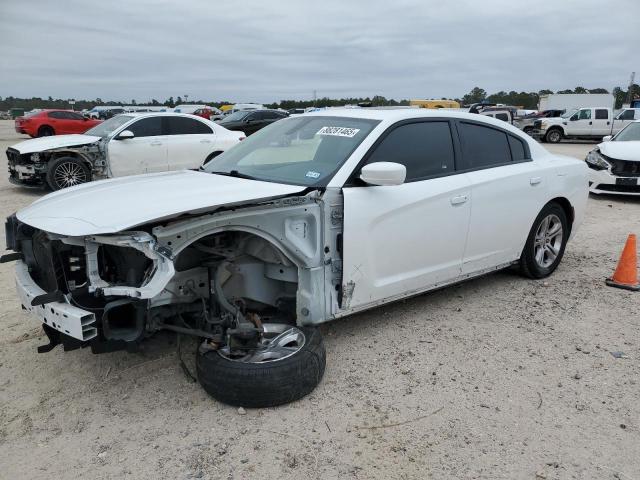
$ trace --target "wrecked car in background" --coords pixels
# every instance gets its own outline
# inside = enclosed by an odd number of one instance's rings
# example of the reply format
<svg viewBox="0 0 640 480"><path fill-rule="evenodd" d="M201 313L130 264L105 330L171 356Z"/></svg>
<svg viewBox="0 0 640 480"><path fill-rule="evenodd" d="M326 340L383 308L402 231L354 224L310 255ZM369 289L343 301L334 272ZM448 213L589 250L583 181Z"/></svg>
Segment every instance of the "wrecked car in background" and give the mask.
<svg viewBox="0 0 640 480"><path fill-rule="evenodd" d="M277 121L213 160L202 170L151 174L79 186L44 197L6 220L7 247L14 252L2 257L2 261L16 261L16 286L23 307L42 322L50 343L40 349L47 351L60 344L67 350L88 346L95 352L132 348L161 329L195 336L201 340L196 359L198 379L208 393L226 403L248 407L271 406L293 401L312 391L322 378L325 366L325 351L318 324L511 266L517 266L525 276L538 279L550 275L561 261L566 244L583 219L587 197L587 168L583 161L551 154L513 126L491 118L465 113L419 110L346 109L312 113Z"/></svg>
<svg viewBox="0 0 640 480"><path fill-rule="evenodd" d="M40 187L47 186L53 190L74 186L94 180L170 170L196 169L236 144L246 136L241 132L232 132L208 120L190 115L157 112L118 115L79 135L64 135L34 139L21 142L7 149L10 182L18 185Z"/></svg>

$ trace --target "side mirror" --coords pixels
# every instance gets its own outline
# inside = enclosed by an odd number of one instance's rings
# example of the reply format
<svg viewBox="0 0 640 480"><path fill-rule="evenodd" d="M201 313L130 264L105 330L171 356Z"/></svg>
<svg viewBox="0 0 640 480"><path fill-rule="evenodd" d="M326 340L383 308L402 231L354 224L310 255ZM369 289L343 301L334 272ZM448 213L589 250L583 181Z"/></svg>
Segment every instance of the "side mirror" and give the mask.
<svg viewBox="0 0 640 480"><path fill-rule="evenodd" d="M404 183L406 176L406 167L401 164L393 162L377 162L363 166L362 170L361 168L360 179L368 184L382 186L400 185Z"/></svg>
<svg viewBox="0 0 640 480"><path fill-rule="evenodd" d="M132 131L128 130L125 130L121 132L114 138L117 140L122 140L131 139L135 137L134 133Z"/></svg>
<svg viewBox="0 0 640 480"><path fill-rule="evenodd" d="M611 141L612 137L611 135L607 135L602 138L602 141L605 142Z"/></svg>

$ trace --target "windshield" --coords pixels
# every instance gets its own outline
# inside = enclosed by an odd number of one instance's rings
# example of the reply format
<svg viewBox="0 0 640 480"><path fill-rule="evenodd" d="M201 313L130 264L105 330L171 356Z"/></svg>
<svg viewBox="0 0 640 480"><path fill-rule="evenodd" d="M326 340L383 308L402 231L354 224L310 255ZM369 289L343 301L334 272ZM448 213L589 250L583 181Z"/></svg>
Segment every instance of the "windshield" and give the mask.
<svg viewBox="0 0 640 480"><path fill-rule="evenodd" d="M570 109L572 110L569 110L560 116L563 118L569 118L575 114L580 110L576 109Z"/></svg>
<svg viewBox="0 0 640 480"><path fill-rule="evenodd" d="M109 119L86 131L85 134L88 135L97 136L105 138L112 134L116 130L123 125L129 121L134 117L126 115L118 115Z"/></svg>
<svg viewBox="0 0 640 480"><path fill-rule="evenodd" d="M251 113L251 111L238 111L236 112L231 114L225 117L220 123L224 123L236 121L240 121Z"/></svg>
<svg viewBox="0 0 640 480"><path fill-rule="evenodd" d="M640 122L635 122L630 124L616 135L613 140L616 141L640 141Z"/></svg>
<svg viewBox="0 0 640 480"><path fill-rule="evenodd" d="M280 120L258 131L236 146L220 155L205 166L204 170L208 172L256 179L266 181L307 186L326 186L334 174L380 121L355 118L322 116L312 117L307 116Z"/></svg>

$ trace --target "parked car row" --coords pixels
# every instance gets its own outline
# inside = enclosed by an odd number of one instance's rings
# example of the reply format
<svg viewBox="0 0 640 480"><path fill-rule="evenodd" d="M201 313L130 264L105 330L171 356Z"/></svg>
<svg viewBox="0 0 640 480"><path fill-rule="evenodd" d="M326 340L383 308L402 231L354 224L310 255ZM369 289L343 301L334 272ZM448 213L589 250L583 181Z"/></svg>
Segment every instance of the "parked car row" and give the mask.
<svg viewBox="0 0 640 480"><path fill-rule="evenodd" d="M89 346L94 353L133 348L159 330L196 336L200 343L196 359L199 380L206 391L223 402L246 407L266 407L293 401L312 391L324 375L325 351L318 324L515 265L527 278L542 279L553 273L584 216L587 197L587 165L582 161L552 154L516 127L487 116L443 111L362 108L326 110L288 117L254 118L270 124L240 143L244 135L196 116L172 113L116 115L84 134L29 140L8 149L12 179L22 184L48 184L54 188L76 185L44 197L6 220L6 245L11 252L0 261L16 261L16 288L23 307L41 322L49 342L40 352L62 345L66 351ZM89 179L115 177L145 172L149 174L79 185ZM232 119L252 127L250 118L237 116ZM262 110L243 115L276 114Z"/></svg>

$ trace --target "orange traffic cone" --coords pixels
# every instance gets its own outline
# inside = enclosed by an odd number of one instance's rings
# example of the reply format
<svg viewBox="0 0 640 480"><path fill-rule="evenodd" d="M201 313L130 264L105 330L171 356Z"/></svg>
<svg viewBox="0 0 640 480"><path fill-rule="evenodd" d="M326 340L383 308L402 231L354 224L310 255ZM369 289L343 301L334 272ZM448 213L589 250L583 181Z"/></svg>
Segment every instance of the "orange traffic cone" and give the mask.
<svg viewBox="0 0 640 480"><path fill-rule="evenodd" d="M630 234L626 242L616 269L612 277L606 280L606 285L635 291L640 291L640 284L638 279L637 262L636 234Z"/></svg>

